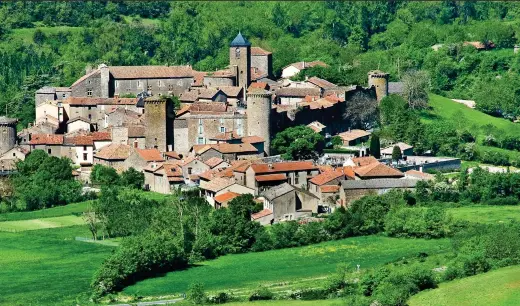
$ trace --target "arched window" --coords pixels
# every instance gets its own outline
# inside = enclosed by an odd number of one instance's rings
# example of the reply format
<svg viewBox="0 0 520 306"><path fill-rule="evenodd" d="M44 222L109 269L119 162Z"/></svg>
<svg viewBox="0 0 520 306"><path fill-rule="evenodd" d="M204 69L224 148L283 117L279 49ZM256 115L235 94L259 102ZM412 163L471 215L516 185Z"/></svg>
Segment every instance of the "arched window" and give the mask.
<svg viewBox="0 0 520 306"><path fill-rule="evenodd" d="M236 58L240 58L240 48L238 47L236 47L235 52L235 56Z"/></svg>

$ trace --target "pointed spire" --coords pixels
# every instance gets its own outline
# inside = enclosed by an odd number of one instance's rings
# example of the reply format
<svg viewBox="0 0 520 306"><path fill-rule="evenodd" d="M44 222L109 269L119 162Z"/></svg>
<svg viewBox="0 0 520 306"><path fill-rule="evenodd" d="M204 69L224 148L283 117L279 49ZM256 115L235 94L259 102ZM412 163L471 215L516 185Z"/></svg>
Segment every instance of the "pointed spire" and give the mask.
<svg viewBox="0 0 520 306"><path fill-rule="evenodd" d="M251 43L245 38L243 36L240 31L239 31L238 35L235 38L231 43L230 46L232 47L236 47L251 46Z"/></svg>

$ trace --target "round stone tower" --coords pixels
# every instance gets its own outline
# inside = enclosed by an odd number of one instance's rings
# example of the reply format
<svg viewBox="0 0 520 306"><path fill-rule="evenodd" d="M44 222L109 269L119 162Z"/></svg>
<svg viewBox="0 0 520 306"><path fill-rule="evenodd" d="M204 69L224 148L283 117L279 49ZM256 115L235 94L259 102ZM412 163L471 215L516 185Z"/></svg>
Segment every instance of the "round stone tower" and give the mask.
<svg viewBox="0 0 520 306"><path fill-rule="evenodd" d="M264 152L269 156L270 149L271 113L272 93L262 89L256 89L247 93L247 130L248 136L261 136L264 140Z"/></svg>
<svg viewBox="0 0 520 306"><path fill-rule="evenodd" d="M8 151L13 148L16 144L16 139L17 135L16 130L17 119L1 116L0 119L0 155Z"/></svg>
<svg viewBox="0 0 520 306"><path fill-rule="evenodd" d="M378 70L374 70L376 71L370 71L368 74L368 86L369 88L373 86L375 87L377 101L381 101L382 99L388 95L388 80L389 74Z"/></svg>

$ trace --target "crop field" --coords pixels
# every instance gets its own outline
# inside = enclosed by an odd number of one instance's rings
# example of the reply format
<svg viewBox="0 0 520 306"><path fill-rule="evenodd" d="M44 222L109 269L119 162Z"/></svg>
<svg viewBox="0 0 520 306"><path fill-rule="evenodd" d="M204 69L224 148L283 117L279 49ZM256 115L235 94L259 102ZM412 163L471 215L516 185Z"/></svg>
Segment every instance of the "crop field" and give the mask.
<svg viewBox="0 0 520 306"><path fill-rule="evenodd" d="M454 218L468 221L472 222L493 224L514 221L520 221L520 206L505 206L474 205L468 206L448 209L448 212L451 213Z"/></svg>
<svg viewBox="0 0 520 306"><path fill-rule="evenodd" d="M185 292L191 283L203 282L206 290L211 291L232 289L242 291L250 289L255 289L260 285L271 286L276 283L280 287L297 286L300 281L315 286L319 280L335 272L338 264L347 263L354 270L359 263L361 269L377 266L407 256L412 256L420 252L431 254L441 253L449 248L449 240L400 239L375 236L366 236L334 241L303 247L245 254L229 255L201 263L197 266L186 270L168 273L163 276L142 281L125 289L122 294L130 295L155 296L170 295Z"/></svg>
<svg viewBox="0 0 520 306"><path fill-rule="evenodd" d="M2 291L0 298L0 305L69 305L76 304L78 298L82 301L87 300L89 285L93 275L96 270L113 249L112 247L94 243L75 242L74 237L91 235L85 227L81 226L67 227L14 233L0 232L0 267L0 280Z"/></svg>
<svg viewBox="0 0 520 306"><path fill-rule="evenodd" d="M53 217L47 218L26 220L8 221L0 222L0 231L16 232L20 231L35 230L50 228L62 227L78 225L83 225L85 223L82 217L72 215L70 216Z"/></svg>
<svg viewBox="0 0 520 306"><path fill-rule="evenodd" d="M466 305L471 306L479 305L486 306L497 306L520 305L520 266L513 266L482 274L445 283L441 283L438 289L422 292L417 295L412 297L409 302L409 306L442 306L455 305L462 306Z"/></svg>

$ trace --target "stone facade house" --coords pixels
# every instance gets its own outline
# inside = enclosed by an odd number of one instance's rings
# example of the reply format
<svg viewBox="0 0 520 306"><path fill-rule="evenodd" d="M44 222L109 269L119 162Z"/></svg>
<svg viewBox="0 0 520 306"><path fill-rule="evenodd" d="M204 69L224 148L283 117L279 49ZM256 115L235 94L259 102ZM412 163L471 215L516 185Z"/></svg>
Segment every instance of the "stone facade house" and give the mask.
<svg viewBox="0 0 520 306"><path fill-rule="evenodd" d="M365 166L355 167L353 169L357 177L362 180L378 179L383 178L403 178L405 175L400 171L396 169L381 163L373 163Z"/></svg>
<svg viewBox="0 0 520 306"><path fill-rule="evenodd" d="M235 198L241 195L241 194L230 191L226 192L216 196L215 196L214 200L215 204L215 209L223 208L224 207L228 207L228 203L234 199Z"/></svg>
<svg viewBox="0 0 520 306"><path fill-rule="evenodd" d="M148 164L153 162L157 163L165 161L160 151L156 149L145 149L133 148L133 149L128 158L124 162L124 166L123 166L125 170L131 167L138 171L142 171Z"/></svg>
<svg viewBox="0 0 520 306"><path fill-rule="evenodd" d="M51 156L60 157L62 156L62 152L64 141L64 135L38 134L32 134L29 142L29 146L31 151L39 149L44 151Z"/></svg>
<svg viewBox="0 0 520 306"><path fill-rule="evenodd" d="M86 131L91 131L91 121L85 118L81 117L75 117L75 118L68 121L67 124L67 132L69 133L81 130Z"/></svg>
<svg viewBox="0 0 520 306"><path fill-rule="evenodd" d="M321 92L319 88L307 87L283 87L275 90L276 98L276 103L283 105L296 105L299 103L304 101L305 97L309 96L316 97L321 97Z"/></svg>
<svg viewBox="0 0 520 306"><path fill-rule="evenodd" d="M201 183L200 187L209 204L215 207L215 198L220 195L224 194L228 192L233 192L239 194L254 194L254 189L244 186L235 182L234 178L222 177L217 177L208 182Z"/></svg>
<svg viewBox="0 0 520 306"><path fill-rule="evenodd" d="M362 130L356 129L352 130L350 130L339 134L336 136L338 136L342 139L344 147L345 146L355 146L363 143L367 143L371 134L370 132Z"/></svg>
<svg viewBox="0 0 520 306"><path fill-rule="evenodd" d="M184 184L184 179L182 175L182 170L180 166L180 162L176 161L166 161L168 162L160 163L152 162L147 165L143 170L145 177L145 189L156 192L164 194L169 194L173 188Z"/></svg>
<svg viewBox="0 0 520 306"><path fill-rule="evenodd" d="M322 194L322 187L327 186L339 186L341 181L348 177L342 171L338 169L339 170L329 171L325 172L318 175L309 180L308 188L309 192L310 192L318 197L322 203L325 202L325 198ZM331 190L330 189L325 190ZM349 178L352 179L354 178Z"/></svg>
<svg viewBox="0 0 520 306"><path fill-rule="evenodd" d="M393 179L388 179L359 180L345 180L341 182L339 206L348 206L353 201L362 198L363 196L372 194L376 195L380 195L385 193L392 189L411 190L415 189L416 184L419 180L415 179Z"/></svg>
<svg viewBox="0 0 520 306"><path fill-rule="evenodd" d="M261 193L261 195L264 199L264 209L272 211L272 218L274 223L275 222L295 220L303 216L309 216L314 212L315 214L318 210L318 198L310 193L286 183L273 187Z"/></svg>
<svg viewBox="0 0 520 306"><path fill-rule="evenodd" d="M247 143L237 144L229 144L225 143L221 144L201 145L193 146L193 151L194 155L200 157L204 161L208 160L212 158L216 157L229 162L231 161L243 159L254 159L263 156L263 152L259 152L256 147L251 144Z"/></svg>
<svg viewBox="0 0 520 306"><path fill-rule="evenodd" d="M102 147L94 156L94 164L100 164L111 167L115 169L119 172L126 170L126 166L125 162L132 152L132 148L125 144L120 144L115 143Z"/></svg>

